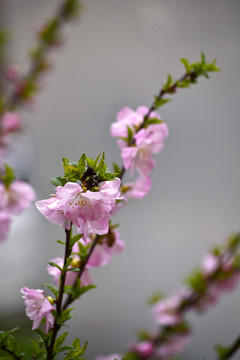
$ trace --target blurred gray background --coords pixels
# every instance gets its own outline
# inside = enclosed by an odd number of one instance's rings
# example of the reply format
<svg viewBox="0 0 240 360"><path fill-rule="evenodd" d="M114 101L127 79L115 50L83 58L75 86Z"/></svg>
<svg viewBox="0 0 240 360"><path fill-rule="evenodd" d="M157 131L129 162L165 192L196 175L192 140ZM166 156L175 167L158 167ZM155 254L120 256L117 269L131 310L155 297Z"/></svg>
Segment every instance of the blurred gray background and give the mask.
<svg viewBox="0 0 240 360"><path fill-rule="evenodd" d="M202 257L212 245L220 243L233 231L239 230L240 197L240 126L239 111L240 77L239 65L240 53L240 1L234 0L85 0L81 18L65 28L65 46L53 53L55 67L41 83L42 90L34 105L26 114L26 133L14 141L8 159L23 176L29 177L37 192L37 199L46 199L53 190L49 179L62 172L61 159L64 155L75 162L83 152L93 157L105 150L109 166L114 161L121 162L116 141L109 136L109 128L119 110L125 106L150 105L169 72L176 77L182 76L183 68L179 61L182 56L194 61L200 58L200 52L204 51L209 60L216 58L222 71L211 75L211 80L202 79L190 89L181 90L173 97L173 101L162 108L161 115L169 126L170 134L163 151L156 157L157 167L152 174L153 187L147 197L124 208L114 219L121 224L119 230L126 243L125 251L106 267L93 270L91 274L98 289L87 294L76 306L77 315L71 322L75 336L89 340L88 360L100 353L122 352L133 339L137 328L153 328L153 321L145 299L153 292L161 288L167 295L179 288L185 276L200 263ZM19 290L24 285L34 288L52 281L45 269L48 260L61 254L61 245L56 245L56 239L65 237L63 231L43 218L33 206L14 222L8 241L1 245L0 266L1 308L16 317L25 311ZM59 4L59 0L1 0L0 7L1 27L11 29L11 40L7 54L9 62L17 62L26 68L27 54L34 41L34 34ZM240 332L239 321L240 317L239 290L230 295L222 297L219 305L204 316L190 315L189 319L194 325L193 341L184 353L184 359L215 359L213 345L220 342L228 343Z"/></svg>

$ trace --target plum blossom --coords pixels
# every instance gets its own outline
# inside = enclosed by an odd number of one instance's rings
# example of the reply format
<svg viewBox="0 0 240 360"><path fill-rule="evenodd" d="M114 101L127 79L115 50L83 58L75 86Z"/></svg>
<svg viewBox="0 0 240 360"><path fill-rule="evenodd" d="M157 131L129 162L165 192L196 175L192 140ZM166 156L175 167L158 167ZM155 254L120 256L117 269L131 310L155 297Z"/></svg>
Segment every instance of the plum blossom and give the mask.
<svg viewBox="0 0 240 360"><path fill-rule="evenodd" d="M211 253L208 254L207 253L203 259L202 264L202 269L203 273L205 276L209 276L213 274L217 269L219 266L219 261L218 257Z"/></svg>
<svg viewBox="0 0 240 360"><path fill-rule="evenodd" d="M22 298L24 299L24 303L26 307L26 315L33 321L33 325L32 330L37 329L39 326L43 318L45 317L45 333L48 333L49 329L53 327L54 323L54 318L51 312L55 308L50 303L48 299L46 298L43 290L36 289L30 289L26 287L21 288L21 293L23 294Z"/></svg>
<svg viewBox="0 0 240 360"><path fill-rule="evenodd" d="M177 294L165 299L163 299L159 301L154 305L152 310L154 318L157 324L166 326L171 325L169 326L177 324L182 321L182 316L180 312L178 310L180 303L181 305L182 298L181 294Z"/></svg>
<svg viewBox="0 0 240 360"><path fill-rule="evenodd" d="M3 184L0 184L0 211L3 210L8 212L12 215L21 213L24 210L28 208L35 197L35 192L31 186L27 183L23 181L19 180L14 180L11 184L7 189Z"/></svg>
<svg viewBox="0 0 240 360"><path fill-rule="evenodd" d="M149 191L150 190L152 185L152 181L150 177L148 176L141 175L132 183L128 183L124 184L121 188L121 190L123 193L123 198L126 202L130 199L140 199L144 197Z"/></svg>
<svg viewBox="0 0 240 360"><path fill-rule="evenodd" d="M189 334L190 333L182 333L184 334L175 335L168 341L162 345L156 350L156 354L159 359L164 360L166 360L172 358L173 356L178 354L182 352L188 344L191 338Z"/></svg>
<svg viewBox="0 0 240 360"><path fill-rule="evenodd" d="M94 267L103 266L109 264L112 259L113 255L118 254L122 252L124 248L124 243L120 236L119 232L115 229L110 230L108 234L102 237L99 244L97 244L87 264L89 268L90 267ZM91 242L93 241L89 238L88 237L87 243Z"/></svg>
<svg viewBox="0 0 240 360"><path fill-rule="evenodd" d="M131 108L127 107L126 107L120 110L117 115L117 121L113 123L112 123L110 131L112 136L112 137L123 138L127 138L128 134L128 127L135 133L139 128L142 123L143 123L144 117L148 112L149 108L145 106L139 106L135 112ZM125 141L123 139L119 139L118 142L118 146L121 148L127 145ZM157 118L161 121L161 117L155 112L150 113L150 118Z"/></svg>
<svg viewBox="0 0 240 360"><path fill-rule="evenodd" d="M141 358L147 358L153 354L154 346L154 344L150 341L142 341L136 344L131 347L130 351L136 352L137 354L141 356Z"/></svg>
<svg viewBox="0 0 240 360"><path fill-rule="evenodd" d="M60 270L56 267L48 265L47 268L48 273L54 278L54 283L59 286L59 281L61 273ZM70 286L74 285L78 273L77 272L67 271L66 276L65 284L66 286ZM85 269L81 277L81 286L85 286L90 285L92 284L92 280L87 270L88 269ZM60 266L61 267L63 267L64 261L63 257L59 257L51 260L50 261Z"/></svg>
<svg viewBox="0 0 240 360"><path fill-rule="evenodd" d="M1 126L3 131L7 133L10 132L19 130L21 127L21 119L18 113L12 112L6 112L2 117L1 122Z"/></svg>
<svg viewBox="0 0 240 360"><path fill-rule="evenodd" d="M135 143L133 146L126 146L122 148L121 156L122 156L124 166L126 170L129 170L132 175L135 169L142 175L148 175L152 171L155 166L155 162L152 157L152 154L155 154L161 151L164 146L164 140L168 135L168 129L166 123L159 123L150 125L146 128L142 129L133 136Z"/></svg>
<svg viewBox="0 0 240 360"><path fill-rule="evenodd" d="M85 191L79 184L70 181L63 186L58 186L56 189L56 195L52 195L52 198L36 202L36 205L39 211L50 221L57 224L63 228L70 229L70 224L71 222L76 225L79 233L82 233L85 241L89 232L91 231L97 234L102 235L107 233L109 228L109 221L112 209L115 207L116 200L120 198L119 185L120 187L120 179L116 179L111 181L106 181L101 184L98 191L93 192L89 190Z"/></svg>

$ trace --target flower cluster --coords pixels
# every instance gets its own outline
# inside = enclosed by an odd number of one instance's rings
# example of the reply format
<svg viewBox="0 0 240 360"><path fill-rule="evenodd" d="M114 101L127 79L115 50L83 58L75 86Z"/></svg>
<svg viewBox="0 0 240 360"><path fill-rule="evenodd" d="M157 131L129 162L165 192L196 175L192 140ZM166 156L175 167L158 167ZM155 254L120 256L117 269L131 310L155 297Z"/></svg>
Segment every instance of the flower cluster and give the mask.
<svg viewBox="0 0 240 360"><path fill-rule="evenodd" d="M168 134L168 128L159 115L155 111L149 112L149 107L141 106L135 111L127 107L122 109L117 116L117 121L111 125L111 136L118 138L118 145L121 150L121 155L123 162L124 170L129 170L132 176L135 170L139 173L137 178L134 182L123 185L121 189L123 196L123 200L126 202L132 198L138 199L143 197L147 194L151 187L152 182L150 176L151 171L155 168L155 162L152 155L161 151L164 146L164 141Z"/></svg>
<svg viewBox="0 0 240 360"><path fill-rule="evenodd" d="M122 252L124 248L124 243L120 236L119 232L115 229L109 229L108 234L100 236L96 246L92 255L89 259L87 263L84 271L81 278L81 286L86 286L92 284L92 280L89 274L88 269L95 267L104 266L110 263L114 255ZM72 261L68 267L80 267L81 263L81 258L79 255L79 245L77 241L72 248ZM53 276L55 284L59 286L59 280L61 273L59 269L48 264L47 270L50 275ZM66 277L65 285L70 286L74 285L75 281L77 277L77 272L68 271ZM95 234L89 234L86 241L79 239L81 244L90 248L95 238ZM64 260L63 257L51 259L51 262L63 267Z"/></svg>
<svg viewBox="0 0 240 360"><path fill-rule="evenodd" d="M240 233L230 237L225 245L219 248L215 248L204 257L200 269L194 272L187 281L189 285L183 287L179 291L167 298L161 298L157 300L155 296L153 298L152 312L155 322L158 326L158 330L153 332L146 331L140 336L139 341L129 347L129 351L122 356L126 360L134 358L139 359L150 359L153 355L155 359L163 360L167 360L182 352L188 344L191 338L190 328L185 319L185 312L192 310L201 313L207 310L217 302L221 294L234 290L240 281L240 257L237 251L240 244ZM101 357L100 360L114 360L114 354L107 357Z"/></svg>
<svg viewBox="0 0 240 360"><path fill-rule="evenodd" d="M87 190L77 183L71 182L66 183L64 186L58 186L56 189L56 195L54 195L49 199L37 201L36 205L39 211L50 221L66 229L70 229L70 224L72 223L76 225L79 233L83 235L85 242L89 233L93 232L100 235L107 234L109 227L109 222L112 210L115 205L116 200L120 198L119 188L120 184L120 179L103 182L99 187L99 191L93 191Z"/></svg>
<svg viewBox="0 0 240 360"><path fill-rule="evenodd" d="M30 206L35 197L35 193L32 187L27 183L23 181L19 180L14 180L7 186L3 183L0 184L0 242L5 240L7 236L13 216L19 214Z"/></svg>

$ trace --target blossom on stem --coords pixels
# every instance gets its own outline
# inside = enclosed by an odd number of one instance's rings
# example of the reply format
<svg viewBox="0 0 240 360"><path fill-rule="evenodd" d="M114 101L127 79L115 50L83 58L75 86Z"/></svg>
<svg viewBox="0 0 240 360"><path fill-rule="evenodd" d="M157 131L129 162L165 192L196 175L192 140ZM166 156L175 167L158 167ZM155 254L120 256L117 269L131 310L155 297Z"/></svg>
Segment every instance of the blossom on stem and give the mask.
<svg viewBox="0 0 240 360"><path fill-rule="evenodd" d="M18 113L12 112L7 112L2 116L1 123L1 129L5 132L7 133L15 131L20 130L21 126L21 119Z"/></svg>
<svg viewBox="0 0 240 360"><path fill-rule="evenodd" d="M149 191L150 190L152 185L152 181L150 177L148 176L141 175L132 183L127 183L122 186L121 189L123 196L124 201L127 201L131 199L140 199L144 197Z"/></svg>
<svg viewBox="0 0 240 360"><path fill-rule="evenodd" d="M56 194L52 198L36 202L36 205L39 211L50 221L56 223L62 227L70 230L70 222L74 223L77 227L79 233L82 233L85 241L89 232L91 231L97 234L102 235L107 233L109 228L109 222L111 211L115 205L116 200L120 198L119 185L120 187L120 179L116 179L111 181L106 181L101 184L98 191L85 190L78 184L70 181L63 186L58 186L56 189Z"/></svg>
<svg viewBox="0 0 240 360"><path fill-rule="evenodd" d="M122 252L124 248L124 243L120 236L119 232L115 229L111 229L107 234L101 237L99 242L95 247L93 252L87 263L88 267L95 267L104 266L108 264L109 264L112 259L113 255L118 254ZM87 243L91 243L93 239L89 238L88 237Z"/></svg>
<svg viewBox="0 0 240 360"><path fill-rule="evenodd" d="M162 360L167 360L172 358L173 356L178 354L182 352L188 344L191 338L188 332L183 334L181 333L182 334L177 334L172 337L168 341L161 345L160 345L158 349L156 349L156 355Z"/></svg>
<svg viewBox="0 0 240 360"><path fill-rule="evenodd" d="M59 286L59 280L61 275L61 271L56 267L48 264L47 268L47 272L52 276L53 276L55 285ZM70 286L74 285L75 282L78 274L78 272L68 271L67 270L65 284L66 286ZM90 285L92 284L92 280L89 273L88 273L87 269L85 269L81 277L81 286L85 286ZM60 257L50 260L50 261L58 265L62 268L64 264L64 258ZM75 256L73 259L79 260L79 258ZM71 263L69 267L70 269L71 267Z"/></svg>
<svg viewBox="0 0 240 360"><path fill-rule="evenodd" d="M142 129L133 136L135 143L131 146L126 146L122 148L121 156L122 156L124 167L127 170L129 170L132 175L135 169L142 175L148 175L152 171L155 166L155 162L151 155L160 152L164 146L164 140L168 135L168 129L166 123L159 123L150 125Z"/></svg>
<svg viewBox="0 0 240 360"><path fill-rule="evenodd" d="M178 309L182 299L181 293L180 295L176 294L166 299L163 299L154 304L152 311L153 311L154 318L157 324L167 326L175 325L181 322L182 320L182 316Z"/></svg>
<svg viewBox="0 0 240 360"><path fill-rule="evenodd" d="M128 128L130 128L133 133L136 133L140 127L143 122L144 118L144 116L148 113L149 109L148 107L144 106L139 106L135 112L131 108L127 107L126 107L120 110L117 115L117 121L113 123L112 124L110 130L112 137L116 137L119 138L118 142L118 146L121 148L127 145L125 140L121 139L122 138L127 138L128 136ZM161 120L161 117L155 112L150 113L150 118L156 118L160 120Z"/></svg>
<svg viewBox="0 0 240 360"><path fill-rule="evenodd" d="M8 212L12 215L21 213L21 212L29 207L31 203L35 198L35 192L31 186L31 185L23 181L19 180L14 180L8 188L1 184L0 185L0 211L5 210L3 211Z"/></svg>
<svg viewBox="0 0 240 360"><path fill-rule="evenodd" d="M48 333L49 329L53 327L54 323L54 318L51 312L54 308L46 297L44 291L39 289L35 290L36 289L30 289L26 287L21 288L21 293L23 294L22 298L24 299L24 303L26 307L26 315L33 321L33 325L32 330L37 329L39 326L43 318L45 318L45 333Z"/></svg>
<svg viewBox="0 0 240 360"><path fill-rule="evenodd" d="M136 353L141 356L142 359L150 357L153 353L154 348L154 344L150 341L144 340L146 341L142 341L132 346L131 345L130 351L132 351Z"/></svg>

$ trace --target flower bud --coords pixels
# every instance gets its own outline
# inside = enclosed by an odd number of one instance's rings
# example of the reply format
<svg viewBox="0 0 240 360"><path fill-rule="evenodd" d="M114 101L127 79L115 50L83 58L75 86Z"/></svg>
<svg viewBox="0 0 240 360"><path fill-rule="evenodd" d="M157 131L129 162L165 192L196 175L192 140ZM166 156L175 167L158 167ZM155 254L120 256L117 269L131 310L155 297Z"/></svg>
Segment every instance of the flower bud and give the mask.
<svg viewBox="0 0 240 360"><path fill-rule="evenodd" d="M52 306L54 304L55 300L50 296L48 296L47 299L50 303Z"/></svg>
<svg viewBox="0 0 240 360"><path fill-rule="evenodd" d="M79 259L76 257L74 257L70 265L73 267L79 267L80 269L80 259Z"/></svg>

